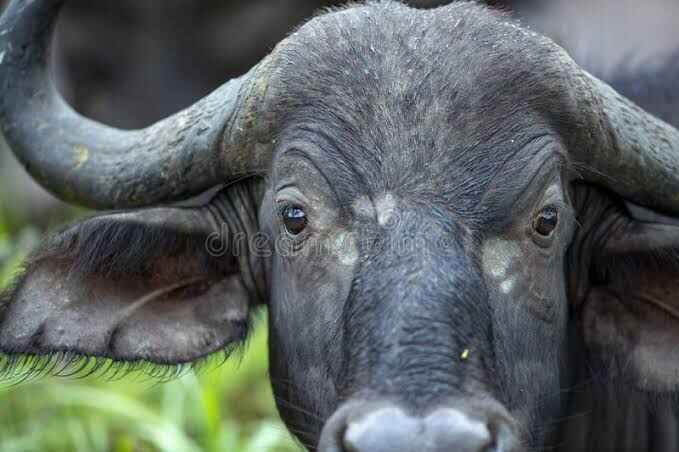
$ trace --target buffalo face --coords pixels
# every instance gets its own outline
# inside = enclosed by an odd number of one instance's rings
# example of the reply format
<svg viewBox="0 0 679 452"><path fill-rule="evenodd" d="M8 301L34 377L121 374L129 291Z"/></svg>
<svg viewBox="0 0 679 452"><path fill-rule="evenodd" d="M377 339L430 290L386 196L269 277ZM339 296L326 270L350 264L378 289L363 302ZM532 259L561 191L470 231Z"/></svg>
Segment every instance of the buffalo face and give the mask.
<svg viewBox="0 0 679 452"><path fill-rule="evenodd" d="M394 42L383 46L397 51L392 55L359 48L349 73L366 70L368 80L359 86L334 75L334 65L308 61L309 74L283 80L295 96L302 96L307 80L321 80L328 85L320 101L301 106L284 126L275 149L270 181L259 216L276 250L272 257L270 303L272 377L284 419L306 444L316 444L322 431L321 450L416 450L433 441L433 450L484 450L496 447L511 451L524 442L540 443L546 427L541 420L557 416L561 407L559 389L568 376L562 367L566 359L569 316L566 286L566 256L577 225L577 214L569 196L573 172L557 133L517 95L496 89L491 105L511 104L510 96L525 116L457 108L478 102L479 91L499 82L486 67L469 80L486 80L483 89L465 83L457 67L443 68L423 84L420 74L427 71L431 56ZM416 69L389 84L389 61L408 61ZM433 89L457 78L457 89L444 94ZM464 42L455 41L458 56L469 50ZM450 126L437 126L439 118L450 118ZM333 106L329 112L324 104L330 98ZM426 36L419 44L428 49Z"/></svg>

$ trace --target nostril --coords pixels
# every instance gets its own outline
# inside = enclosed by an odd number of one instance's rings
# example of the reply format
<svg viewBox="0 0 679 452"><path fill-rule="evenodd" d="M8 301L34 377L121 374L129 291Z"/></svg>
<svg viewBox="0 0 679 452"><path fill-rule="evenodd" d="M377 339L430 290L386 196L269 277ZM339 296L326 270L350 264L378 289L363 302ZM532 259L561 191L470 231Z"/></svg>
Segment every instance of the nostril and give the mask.
<svg viewBox="0 0 679 452"><path fill-rule="evenodd" d="M413 417L396 407L385 407L363 415L356 419L351 419L346 426L342 441L344 452L495 452L495 438L485 423L471 418L459 411L451 409L437 410L425 418Z"/></svg>
<svg viewBox="0 0 679 452"><path fill-rule="evenodd" d="M494 442L493 434L485 423L472 418L457 410L451 409L442 409L431 413L425 420L427 428L425 435L425 443L432 445L425 451L440 452L454 451L465 452L489 452L494 451Z"/></svg>
<svg viewBox="0 0 679 452"><path fill-rule="evenodd" d="M350 421L347 425L343 438L343 445L345 452L367 452L408 451L412 450L413 440L423 428L422 421L407 415L397 407L385 407L375 411L367 413L355 420Z"/></svg>
<svg viewBox="0 0 679 452"><path fill-rule="evenodd" d="M494 436L494 440L492 444L488 449L488 452L510 452L518 449L518 443L508 424L504 423L496 424L493 429Z"/></svg>
<svg viewBox="0 0 679 452"><path fill-rule="evenodd" d="M318 448L319 452L504 452L517 451L517 443L510 427L506 422L489 424L452 408L439 409L424 417L411 416L400 408L390 404L371 405L363 404L342 407L325 425Z"/></svg>

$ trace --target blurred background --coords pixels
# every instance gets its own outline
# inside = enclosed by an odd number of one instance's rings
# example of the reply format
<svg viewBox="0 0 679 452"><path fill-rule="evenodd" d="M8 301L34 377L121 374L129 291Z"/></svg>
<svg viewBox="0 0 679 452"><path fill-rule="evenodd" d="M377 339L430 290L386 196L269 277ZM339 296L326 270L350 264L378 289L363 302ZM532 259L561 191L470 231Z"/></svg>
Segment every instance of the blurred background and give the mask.
<svg viewBox="0 0 679 452"><path fill-rule="evenodd" d="M68 2L57 27L52 65L53 75L62 94L81 114L121 128L142 128L194 102L226 81L247 71L292 30L321 9L343 3L331 0L75 0ZM161 384L136 374L117 381L47 379L15 386L0 386L0 452L101 451L129 452L144 451L218 451L251 452L300 450L278 419L267 377L266 326L262 318L246 353L224 365ZM648 99L647 86L628 75L679 58L679 2L673 0L489 0L485 1L521 19L523 23L550 36L567 48L579 63L634 98ZM46 231L88 212L61 204L30 180L0 139L0 288L8 283L23 259ZM451 1L413 0L405 2L420 8L434 7Z"/></svg>

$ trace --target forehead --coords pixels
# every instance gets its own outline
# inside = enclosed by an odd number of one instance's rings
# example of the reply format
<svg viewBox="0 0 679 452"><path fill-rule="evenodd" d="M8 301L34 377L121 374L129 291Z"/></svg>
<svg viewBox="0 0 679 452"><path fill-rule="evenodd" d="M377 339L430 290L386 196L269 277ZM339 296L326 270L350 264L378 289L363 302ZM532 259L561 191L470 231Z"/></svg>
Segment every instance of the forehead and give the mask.
<svg viewBox="0 0 679 452"><path fill-rule="evenodd" d="M289 154L306 157L331 180L338 192L351 195L398 191L418 193L435 191L444 198L455 198L457 204L475 206L483 194L502 180L515 184L526 180L545 162L557 162L560 148L558 133L559 118L555 118L564 87L558 71L553 68L558 50L547 39L522 29L504 17L474 4L463 2L434 10L415 10L396 3L384 2L333 13L316 18L300 29L281 49L283 65L281 81L285 91L284 114L286 119L280 142L302 151ZM288 149L278 149L284 155Z"/></svg>

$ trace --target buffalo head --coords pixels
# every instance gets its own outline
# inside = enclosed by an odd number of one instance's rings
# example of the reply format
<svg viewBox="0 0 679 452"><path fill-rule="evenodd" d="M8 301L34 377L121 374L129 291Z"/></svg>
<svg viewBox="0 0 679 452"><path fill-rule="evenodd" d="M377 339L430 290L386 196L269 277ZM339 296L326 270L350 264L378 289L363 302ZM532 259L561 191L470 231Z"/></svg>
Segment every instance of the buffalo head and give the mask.
<svg viewBox="0 0 679 452"><path fill-rule="evenodd" d="M554 43L477 4L462 2L423 12L390 1L353 6L316 17L279 44L260 64L186 110L143 130L121 131L84 119L65 104L51 85L46 65L50 32L61 2L14 0L0 23L0 124L9 144L31 174L47 188L68 201L96 208L133 209L93 217L55 234L37 251L1 307L0 348L14 364L23 355L56 374L77 370L84 357L99 357L125 363L183 364L232 348L246 339L251 315L259 306L268 306L272 380L283 419L306 446L326 452L433 451L512 451L547 446L573 408L572 388L593 380L623 386L640 395L673 394L679 383L679 283L679 227L664 214L679 213L679 131L642 110L581 69ZM221 186L209 202L189 208L167 204Z"/></svg>

